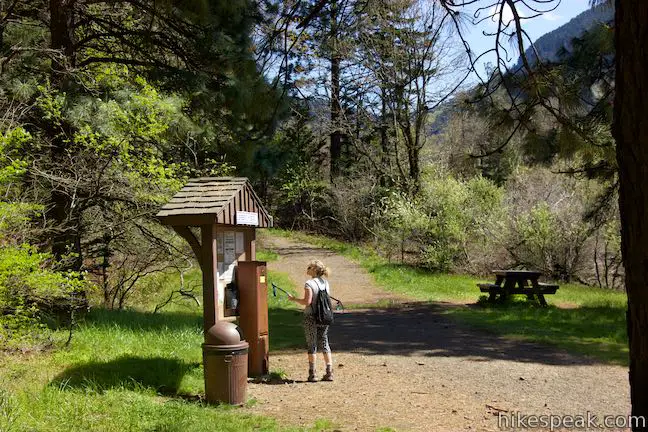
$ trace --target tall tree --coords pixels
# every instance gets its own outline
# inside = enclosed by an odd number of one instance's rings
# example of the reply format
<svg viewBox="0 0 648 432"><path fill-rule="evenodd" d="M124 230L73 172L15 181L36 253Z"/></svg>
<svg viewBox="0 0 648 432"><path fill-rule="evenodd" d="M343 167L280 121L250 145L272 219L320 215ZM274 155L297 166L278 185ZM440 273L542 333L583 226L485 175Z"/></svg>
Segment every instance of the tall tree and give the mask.
<svg viewBox="0 0 648 432"><path fill-rule="evenodd" d="M648 74L648 59L643 49L648 45L648 2L640 0L616 0L615 22L616 76L613 132L616 142L620 189L619 194L619 204L621 216L622 253L625 270L625 281L628 298L627 320L630 352L630 374L632 415L648 419L648 330L648 252L645 246L648 242L648 121L648 84L645 79ZM633 431L645 430L645 425L633 425Z"/></svg>
<svg viewBox="0 0 648 432"><path fill-rule="evenodd" d="M266 126L262 123L271 121L269 110L259 108L273 102L272 92L266 89L264 80L259 74L252 55L250 34L257 15L255 4L248 0L238 0L231 2L211 2L204 0L184 2L137 0L103 1L75 0L40 0L38 6L44 23L37 21L31 25L42 28L50 45L37 47L49 58L49 64L42 64L43 71L49 69L48 92L52 100L60 101L60 112L64 113L99 90L88 84L88 77L111 65L120 65L146 77L161 88L191 95L187 110L216 122L227 122L233 134L239 134L243 144ZM44 170L51 184L48 215L52 225L52 251L58 259L73 252L73 260L69 262L70 267L79 270L82 264L80 240L82 219L81 209L75 202L77 190L70 186L75 184L69 162L83 153L76 136L79 124L66 115L47 116L32 110L39 133L48 144L50 158ZM17 0L12 13L18 21L35 20L26 0Z"/></svg>
<svg viewBox="0 0 648 432"><path fill-rule="evenodd" d="M462 57L453 49L447 21L441 8L434 4L418 1L405 0L385 3L370 1L366 16L370 23L364 24L369 28L373 27L374 31L359 38L361 42L360 57L364 59L363 64L371 77L371 84L378 88L377 95L380 99L380 115L384 127L387 123L385 117L389 116L394 137L393 144L393 159L400 172L402 186L416 192L420 185L420 154L426 142L429 112L440 103L456 83L454 73ZM392 159L387 156L387 132L382 128L380 137L384 164Z"/></svg>
<svg viewBox="0 0 648 432"><path fill-rule="evenodd" d="M273 24L265 31L262 51L267 52L273 49L279 58L278 76L282 78L282 84L293 96L311 100L320 124L325 127L328 137L328 165L331 182L344 171L344 150L347 139L348 88L349 69L348 65L355 43L352 37L357 24L357 16L364 3L356 0L312 0L306 1L277 2L270 8ZM323 101L327 104L324 110Z"/></svg>

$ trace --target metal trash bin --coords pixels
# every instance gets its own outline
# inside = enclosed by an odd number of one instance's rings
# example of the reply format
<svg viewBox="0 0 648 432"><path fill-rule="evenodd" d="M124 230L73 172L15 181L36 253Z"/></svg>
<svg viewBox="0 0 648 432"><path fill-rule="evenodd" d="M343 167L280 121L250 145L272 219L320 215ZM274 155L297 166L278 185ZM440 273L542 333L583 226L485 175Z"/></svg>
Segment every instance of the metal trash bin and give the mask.
<svg viewBox="0 0 648 432"><path fill-rule="evenodd" d="M249 343L241 339L241 334L238 327L232 323L219 320L205 335L205 342L202 346L203 350L203 357L206 399L208 403L226 403L234 405L241 405L246 402L247 392L248 358Z"/></svg>

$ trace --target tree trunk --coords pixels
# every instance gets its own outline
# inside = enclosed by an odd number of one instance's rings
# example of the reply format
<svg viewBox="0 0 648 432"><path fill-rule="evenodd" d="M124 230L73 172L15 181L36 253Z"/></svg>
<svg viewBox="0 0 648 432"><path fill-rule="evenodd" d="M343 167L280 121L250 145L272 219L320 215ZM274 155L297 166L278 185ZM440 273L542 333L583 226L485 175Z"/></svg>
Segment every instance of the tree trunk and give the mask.
<svg viewBox="0 0 648 432"><path fill-rule="evenodd" d="M389 152L389 143L387 134L388 130L387 105L388 104L386 90L382 84L381 86L381 125L380 129L381 149L381 166L382 172L380 175L380 185L384 187L388 186L391 173L391 166Z"/></svg>
<svg viewBox="0 0 648 432"><path fill-rule="evenodd" d="M616 83L613 132L616 140L620 187L619 198L622 231L621 236L622 253L625 269L625 282L628 299L627 326L629 341L630 368L629 375L631 390L632 415L648 418L648 190L648 93L648 57L645 52L648 45L648 2L644 0L616 0L615 33L616 57ZM633 425L633 430L645 430L641 426Z"/></svg>
<svg viewBox="0 0 648 432"><path fill-rule="evenodd" d="M341 115L340 92L340 67L341 59L338 52L337 0L332 0L330 5L331 33L330 35L331 41L331 123L332 131L330 137L330 174L331 182L340 172L340 162L342 147L342 138L339 126Z"/></svg>
<svg viewBox="0 0 648 432"><path fill-rule="evenodd" d="M75 0L50 0L50 37L51 49L58 51L52 58L51 82L53 88L66 93L70 86L70 80L68 74L75 64L74 37L74 6ZM74 215L75 211L69 191L65 190L63 185L54 183L51 191L48 215L54 226L54 231L52 237L52 253L57 260L68 254L73 252L78 255L65 266L73 270L80 270L82 263L78 223L80 218ZM59 172L69 163L67 159L68 145L71 139L70 126L52 123L46 128L51 144L50 152L52 167Z"/></svg>
<svg viewBox="0 0 648 432"><path fill-rule="evenodd" d="M414 194L418 192L420 188L420 175L419 156L419 152L417 144L413 143L408 146L409 178L410 177L412 191Z"/></svg>

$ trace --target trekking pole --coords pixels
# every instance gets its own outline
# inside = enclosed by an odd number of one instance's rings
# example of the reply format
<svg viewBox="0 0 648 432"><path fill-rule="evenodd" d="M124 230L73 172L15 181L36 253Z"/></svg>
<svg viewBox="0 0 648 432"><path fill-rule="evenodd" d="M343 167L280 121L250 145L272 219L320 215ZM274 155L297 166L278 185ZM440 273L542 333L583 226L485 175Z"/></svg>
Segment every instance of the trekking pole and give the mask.
<svg viewBox="0 0 648 432"><path fill-rule="evenodd" d="M278 290L282 292L288 296L292 295L285 290L278 286L273 282L271 283L273 295L275 298L277 295L277 290ZM345 309L344 305L343 305L342 301L332 296L330 296L331 299L336 301L336 310L340 310L344 311Z"/></svg>
<svg viewBox="0 0 648 432"><path fill-rule="evenodd" d="M281 291L282 292L288 296L290 296L290 293L289 293L283 289L278 286L273 282L272 284L271 282L273 292L273 296L276 297L277 295L277 290Z"/></svg>

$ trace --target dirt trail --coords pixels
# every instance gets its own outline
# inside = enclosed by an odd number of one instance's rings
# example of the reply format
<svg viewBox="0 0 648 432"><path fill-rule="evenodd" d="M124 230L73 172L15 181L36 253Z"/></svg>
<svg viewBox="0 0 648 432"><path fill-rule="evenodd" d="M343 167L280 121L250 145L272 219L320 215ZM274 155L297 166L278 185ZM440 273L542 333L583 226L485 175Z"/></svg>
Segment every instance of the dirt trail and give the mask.
<svg viewBox="0 0 648 432"><path fill-rule="evenodd" d="M334 382L306 383L307 363L303 352L274 353L271 357L271 368L284 370L294 382L275 384L250 384L249 395L259 401L250 411L274 417L284 424L310 426L318 418L331 419L340 430L372 431L388 427L400 431L425 431L498 430L498 412L509 420L512 413L527 415L587 415L588 411L600 418L605 415L627 415L630 409L627 368L605 365L591 359L544 346L500 338L450 321L442 313L445 305L424 305L411 303L395 309L348 310L337 316L331 334L336 376ZM334 296L344 299L345 304L358 303L366 304L393 297L380 291L363 269L345 258L326 250L276 237L266 238L266 246L280 254L281 258L269 264L271 269L288 273L298 286L304 282L306 264L312 258L322 259L333 271L330 280Z"/></svg>

